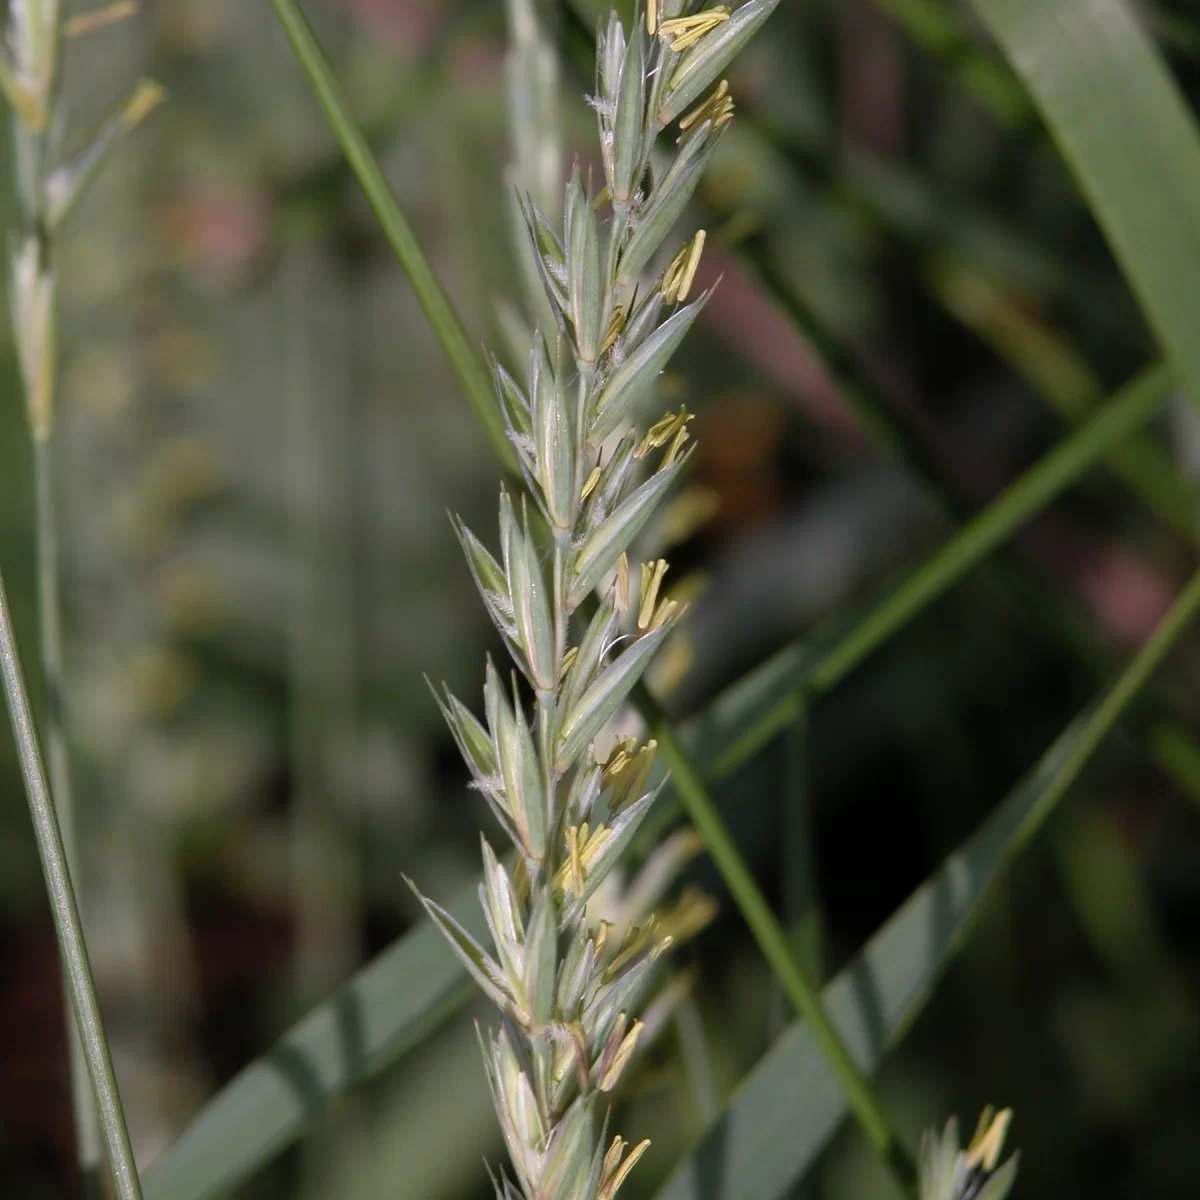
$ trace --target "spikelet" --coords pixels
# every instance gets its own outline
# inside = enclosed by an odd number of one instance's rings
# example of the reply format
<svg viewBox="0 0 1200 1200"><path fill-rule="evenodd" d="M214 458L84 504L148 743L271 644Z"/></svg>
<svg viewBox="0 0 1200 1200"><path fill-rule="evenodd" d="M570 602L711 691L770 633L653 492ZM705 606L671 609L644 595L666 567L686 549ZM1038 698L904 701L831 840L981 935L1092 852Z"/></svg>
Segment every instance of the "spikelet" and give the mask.
<svg viewBox="0 0 1200 1200"><path fill-rule="evenodd" d="M974 1137L965 1150L960 1148L957 1121L951 1117L940 1136L935 1129L928 1131L922 1139L919 1172L919 1200L1005 1200L1014 1185L1019 1157L1014 1154L1001 1164L1000 1157L1012 1114L1010 1108L996 1112L989 1106L982 1114Z"/></svg>

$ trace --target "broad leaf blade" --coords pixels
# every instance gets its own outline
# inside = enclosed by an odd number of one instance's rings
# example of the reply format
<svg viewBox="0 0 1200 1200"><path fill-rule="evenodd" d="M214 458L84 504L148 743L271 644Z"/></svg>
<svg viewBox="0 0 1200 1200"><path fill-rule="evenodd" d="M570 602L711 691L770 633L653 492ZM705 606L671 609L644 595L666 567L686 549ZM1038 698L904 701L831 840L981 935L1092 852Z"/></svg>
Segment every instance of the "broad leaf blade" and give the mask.
<svg viewBox="0 0 1200 1200"><path fill-rule="evenodd" d="M1200 317L1200 133L1175 82L1126 0L973 0L974 6L1030 92L1139 301L1147 320L1171 357L1193 400L1200 403L1200 339L1195 335Z"/></svg>

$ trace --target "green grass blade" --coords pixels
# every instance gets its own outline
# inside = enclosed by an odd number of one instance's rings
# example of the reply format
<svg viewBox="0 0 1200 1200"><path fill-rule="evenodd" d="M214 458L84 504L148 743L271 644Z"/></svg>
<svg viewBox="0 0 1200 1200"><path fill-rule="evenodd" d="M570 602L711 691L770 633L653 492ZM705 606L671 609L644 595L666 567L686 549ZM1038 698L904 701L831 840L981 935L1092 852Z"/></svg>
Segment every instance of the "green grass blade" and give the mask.
<svg viewBox="0 0 1200 1200"><path fill-rule="evenodd" d="M1032 467L974 519L967 523L887 598L870 616L834 645L813 668L812 682L820 690L828 689L845 676L873 650L960 578L1002 541L1075 480L1101 456L1120 443L1149 418L1161 403L1171 381L1166 369L1154 366L1141 374L1095 416Z"/></svg>
<svg viewBox="0 0 1200 1200"><path fill-rule="evenodd" d="M1167 368L1157 366L1146 369L1102 408L1094 419L1071 435L949 539L896 588L819 636L789 644L732 686L697 721L709 734L705 744L712 752L711 778L721 779L750 758L796 718L798 702L792 688L811 687L817 694L833 687L928 604L934 601L1053 497L1078 479L1084 471L1150 417L1168 392L1171 380Z"/></svg>
<svg viewBox="0 0 1200 1200"><path fill-rule="evenodd" d="M1031 94L1152 326L1194 401L1200 401L1200 229L1200 132L1165 64L1125 0L972 0L974 6Z"/></svg>
<svg viewBox="0 0 1200 1200"><path fill-rule="evenodd" d="M5 587L0 573L0 671L54 921L59 950L116 1191L121 1200L139 1200L142 1194L95 992L94 983L59 826L37 737L15 640Z"/></svg>
<svg viewBox="0 0 1200 1200"><path fill-rule="evenodd" d="M517 472L516 454L509 443L490 377L419 244L362 131L351 114L349 104L305 17L294 0L272 0L273 6L317 98L389 242L413 286L415 294L503 465L511 472Z"/></svg>
<svg viewBox="0 0 1200 1200"><path fill-rule="evenodd" d="M1070 724L1029 774L964 845L914 893L824 993L825 1006L862 1070L871 1072L912 1023L1003 870L1038 831L1101 742L1200 607L1200 576L1197 572L1149 640L1104 695ZM845 1115L846 1102L808 1025L797 1022L785 1033L740 1086L728 1108L658 1194L658 1200L775 1200L803 1175Z"/></svg>

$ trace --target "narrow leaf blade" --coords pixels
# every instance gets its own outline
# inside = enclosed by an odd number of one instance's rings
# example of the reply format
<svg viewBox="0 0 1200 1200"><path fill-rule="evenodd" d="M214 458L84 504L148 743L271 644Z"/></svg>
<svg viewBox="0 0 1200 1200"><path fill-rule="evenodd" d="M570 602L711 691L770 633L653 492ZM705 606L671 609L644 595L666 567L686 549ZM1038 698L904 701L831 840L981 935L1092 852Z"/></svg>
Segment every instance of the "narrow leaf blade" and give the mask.
<svg viewBox="0 0 1200 1200"><path fill-rule="evenodd" d="M1200 403L1200 340L1195 335L1200 316L1200 131L1164 62L1127 0L973 0L973 5L1030 92L1109 243L1152 328L1172 358L1194 402Z"/></svg>

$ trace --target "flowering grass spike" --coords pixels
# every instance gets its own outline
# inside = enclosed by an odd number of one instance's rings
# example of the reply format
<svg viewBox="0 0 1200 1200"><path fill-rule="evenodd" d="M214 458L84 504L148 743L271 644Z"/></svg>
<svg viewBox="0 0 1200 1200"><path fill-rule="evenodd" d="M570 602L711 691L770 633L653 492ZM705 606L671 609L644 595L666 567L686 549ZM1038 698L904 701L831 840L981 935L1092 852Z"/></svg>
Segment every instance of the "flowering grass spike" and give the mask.
<svg viewBox="0 0 1200 1200"><path fill-rule="evenodd" d="M493 364L497 395L529 494L520 500L501 490L497 551L459 521L455 526L476 584L516 667L508 679L488 661L482 720L448 691L438 702L473 778L516 853L507 863L483 837L484 881L479 891L493 946L486 949L431 899L422 902L478 984L500 1011L499 1028L481 1038L489 1083L515 1177L494 1181L500 1200L612 1200L649 1143L606 1137L605 1095L615 1090L646 1032L640 1012L664 950L712 913L691 895L675 914L643 916L622 934L589 916L588 901L619 861L658 793L650 784L656 745L625 738L598 757L595 744L683 613L663 589L668 563L630 564L632 546L688 460L688 410L665 415L641 435L632 422L709 296L688 302L704 250L705 232L698 231L648 285L643 273L662 251L734 111L722 71L779 0L695 9L684 0L649 0L627 29L613 12L597 39L596 110L605 180L598 192L577 166L566 183L561 234L528 194L518 200L551 326L534 333L523 381ZM651 180L650 156L658 133L684 113L671 163Z"/></svg>
<svg viewBox="0 0 1200 1200"><path fill-rule="evenodd" d="M1012 1113L1009 1108L996 1113L990 1106L982 1113L975 1135L966 1150L960 1150L957 1121L951 1117L940 1138L935 1129L927 1132L922 1141L921 1151L919 1200L1006 1200L1015 1182L1019 1156L1014 1154L1003 1163L999 1162Z"/></svg>

